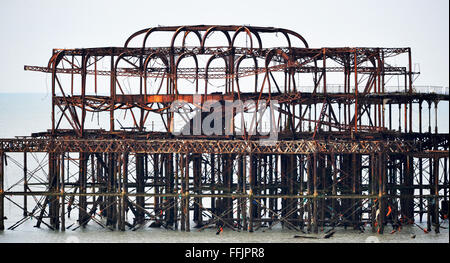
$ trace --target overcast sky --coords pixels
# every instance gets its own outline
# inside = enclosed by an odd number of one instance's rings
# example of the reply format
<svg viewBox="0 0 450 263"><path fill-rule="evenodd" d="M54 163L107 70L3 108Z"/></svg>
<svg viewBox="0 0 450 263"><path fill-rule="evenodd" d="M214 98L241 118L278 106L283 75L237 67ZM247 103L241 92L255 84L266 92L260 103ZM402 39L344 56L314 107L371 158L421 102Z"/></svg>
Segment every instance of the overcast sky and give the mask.
<svg viewBox="0 0 450 263"><path fill-rule="evenodd" d="M49 1L2 0L0 11L0 45L2 53L0 92L44 92L48 90L45 73L27 72L23 71L23 65L32 65L45 66L50 56L52 48L72 48L110 46L122 46L128 36L139 29L160 25L219 24L227 24L282 27L293 30L303 35L312 47L335 47L339 46L362 47L412 47L413 64L419 63L421 74L414 84L449 86L449 0L414 0L367 0L354 1L346 0L302 1L266 0L252 1L236 0L216 1L98 1L90 0L68 1Z"/></svg>

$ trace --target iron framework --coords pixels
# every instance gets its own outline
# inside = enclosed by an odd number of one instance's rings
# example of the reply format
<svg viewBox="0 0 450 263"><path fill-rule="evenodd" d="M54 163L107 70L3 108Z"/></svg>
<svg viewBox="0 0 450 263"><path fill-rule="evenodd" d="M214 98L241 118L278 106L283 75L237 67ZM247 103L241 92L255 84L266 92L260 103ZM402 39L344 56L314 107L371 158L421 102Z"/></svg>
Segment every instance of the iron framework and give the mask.
<svg viewBox="0 0 450 263"><path fill-rule="evenodd" d="M434 93L412 84L418 73L412 71L411 48L310 48L302 35L290 30L270 27L199 25L194 26L153 27L137 31L128 38L123 47L55 49L46 67L25 66L25 70L50 73L52 86L51 129L24 138L0 139L0 230L4 229L4 200L8 200L23 210L23 218L8 227L13 230L30 217L54 230L64 230L73 209L78 210L77 225L84 228L90 221L111 229L135 229L148 225L190 231L192 222L200 229L213 226L252 231L264 227L272 228L279 223L290 230L318 232L326 227L352 227L360 229L368 224L380 234L388 222L396 228L427 216L427 231L439 232L440 220L448 216L449 133L438 133L438 103L449 101L448 88ZM263 122L240 121L261 117L254 106L232 111L232 123L226 135L188 134L174 135L176 131L190 128L197 113L202 121L207 117L198 111L211 99L222 105L227 101L277 101L278 111L268 124L277 131L277 141L267 146L260 141L268 137L263 131ZM6 175L5 167L8 161L21 169L24 175L8 188L4 183ZM175 113L171 107L175 101L185 102ZM405 66L392 66L393 58L403 62ZM396 87L388 86L394 78L398 83ZM220 114L224 126L226 112ZM39 162L36 153L44 156ZM165 35L168 42L160 43ZM124 128L120 120L130 126Z"/></svg>

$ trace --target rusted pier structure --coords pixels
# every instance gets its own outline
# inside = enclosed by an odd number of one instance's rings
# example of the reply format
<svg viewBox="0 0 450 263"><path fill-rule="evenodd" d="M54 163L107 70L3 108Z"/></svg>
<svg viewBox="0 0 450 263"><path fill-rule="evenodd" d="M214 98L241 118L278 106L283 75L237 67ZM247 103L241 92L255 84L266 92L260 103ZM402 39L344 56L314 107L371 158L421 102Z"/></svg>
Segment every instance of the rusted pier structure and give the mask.
<svg viewBox="0 0 450 263"><path fill-rule="evenodd" d="M118 230L135 229L149 226L188 231L193 228L222 227L234 230L254 231L279 225L290 229L317 233L325 228L342 226L360 229L367 225L380 234L388 224L395 227L424 220L428 223L427 231L439 231L441 221L448 216L449 133L438 132L439 118L448 121L448 116L438 116L438 106L448 107L448 88L418 87L413 85L417 72L413 72L411 48L311 48L301 35L291 30L270 27L199 25L147 28L132 34L122 47L55 49L46 67L25 66L25 70L51 73L52 102L51 109L52 128L24 138L0 139L0 229L15 229L31 216L39 227L43 225L54 230L74 229L92 224ZM4 202L9 201L24 212L19 221L4 220ZM9 173L6 164L19 168ZM230 109L226 107L229 102L239 102Z"/></svg>

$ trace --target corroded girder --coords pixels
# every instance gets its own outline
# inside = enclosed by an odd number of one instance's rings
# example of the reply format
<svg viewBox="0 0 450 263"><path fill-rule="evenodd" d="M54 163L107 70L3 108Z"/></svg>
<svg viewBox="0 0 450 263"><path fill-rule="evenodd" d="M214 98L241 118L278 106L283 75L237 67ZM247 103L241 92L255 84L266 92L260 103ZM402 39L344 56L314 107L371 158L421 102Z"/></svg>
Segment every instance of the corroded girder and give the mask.
<svg viewBox="0 0 450 263"><path fill-rule="evenodd" d="M88 95L83 98L78 95L68 97L54 96L54 102L59 105L71 105L80 107L84 104L88 111L110 111L112 104L115 109L124 108L142 107L148 109L146 105L154 103L161 103L169 104L175 101L182 101L188 103L194 103L196 100L195 96L198 96L197 103L203 103L208 100L223 101L236 101L238 98L243 101L252 100L275 100L281 103L310 105L320 103L325 99L330 103L353 103L355 96L351 94L340 93L340 92L335 93L331 92L326 94L320 93L303 92L300 90L299 92L283 93L260 93L262 94L254 93L229 94L180 94L176 95L172 94L150 94L144 95L128 94L116 95L113 101L109 96L96 96ZM393 104L414 102L427 101L449 101L450 96L445 94L417 93L410 94L406 92L402 93L376 94L365 95L361 94L357 96L360 103L381 105L379 104Z"/></svg>
<svg viewBox="0 0 450 263"><path fill-rule="evenodd" d="M114 140L84 139L0 139L0 151L5 152L55 152L59 153L66 152L89 152L94 153L98 152L111 153L127 152L140 153L204 153L227 154L300 154L323 153L348 154L352 153L363 154L369 154L377 152L392 153L390 154L407 152L414 153L419 149L419 143L412 141L329 141L307 140L283 141L276 141L272 142L268 141L224 140L178 140L174 139L154 140L134 140L130 139Z"/></svg>
<svg viewBox="0 0 450 263"><path fill-rule="evenodd" d="M255 68L253 67L240 67L238 72L234 72L234 74L226 74L226 67L209 67L208 72L207 79L219 79L241 77L257 74L262 74L266 72L266 68L262 67ZM198 73L195 72L197 68L177 68L177 78L182 79L206 79L205 68L198 68ZM116 71L116 76L129 77L144 77L144 72L138 69L118 68ZM169 76L164 68L151 68L149 67L145 77L152 78L168 78ZM321 67L307 66L290 66L295 72L302 73L308 73L321 72L325 69ZM402 75L408 72L405 67L385 67L384 69L385 75ZM48 73L52 73L52 69L47 67L25 65L23 70ZM70 74L81 74L81 68L57 68L55 73ZM111 71L105 70L86 70L86 74L91 75L106 76L110 76L112 75ZM358 67L357 72L361 74L368 73L372 73L376 71L376 67ZM326 72L345 72L345 67L327 67ZM283 67L269 67L269 71L274 72L284 71L288 66Z"/></svg>

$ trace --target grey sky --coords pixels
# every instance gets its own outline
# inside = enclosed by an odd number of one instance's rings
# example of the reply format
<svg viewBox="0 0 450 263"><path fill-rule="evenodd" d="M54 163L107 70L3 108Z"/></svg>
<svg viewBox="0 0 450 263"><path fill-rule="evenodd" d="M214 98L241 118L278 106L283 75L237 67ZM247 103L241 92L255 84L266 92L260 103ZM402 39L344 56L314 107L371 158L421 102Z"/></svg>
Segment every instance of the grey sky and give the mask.
<svg viewBox="0 0 450 263"><path fill-rule="evenodd" d="M73 1L8 1L2 0L0 12L0 44L3 60L0 64L1 79L0 92L47 92L45 73L27 72L23 71L23 64L45 66L51 54L51 48L70 48L112 46L121 46L130 34L140 29L160 25L209 24L248 24L258 26L271 26L291 29L303 35L312 47L352 46L363 47L412 47L413 63L420 63L421 74L415 84L449 86L449 0L416 1L412 0L351 1L347 0L333 1L295 1L275 0L245 1L241 0L211 1L96 1L89 0Z"/></svg>

